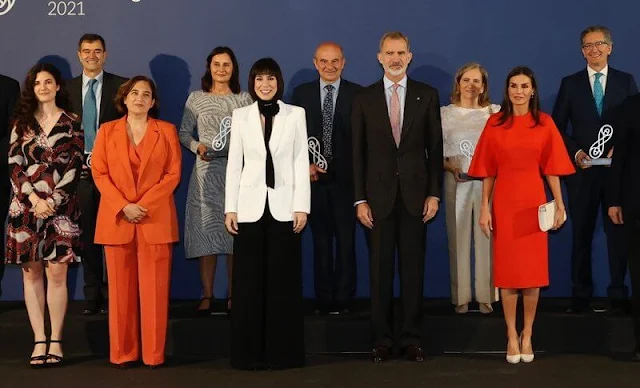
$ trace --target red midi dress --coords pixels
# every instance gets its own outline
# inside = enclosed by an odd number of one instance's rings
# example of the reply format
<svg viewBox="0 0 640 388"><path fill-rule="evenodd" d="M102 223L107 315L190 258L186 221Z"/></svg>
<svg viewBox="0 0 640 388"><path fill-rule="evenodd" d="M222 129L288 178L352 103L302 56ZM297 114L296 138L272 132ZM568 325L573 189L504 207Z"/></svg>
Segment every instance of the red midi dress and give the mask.
<svg viewBox="0 0 640 388"><path fill-rule="evenodd" d="M549 115L540 112L540 125L535 125L531 114L520 116L514 116L512 121L499 126L496 124L502 113L496 113L489 118L476 147L468 175L475 177L496 177L492 199L493 243L493 266L495 286L501 288L528 288L543 287L549 285L548 256L548 237L546 232L542 232L538 225L537 211L539 206L547 201L545 190L544 175L568 175L575 172L560 133Z"/></svg>

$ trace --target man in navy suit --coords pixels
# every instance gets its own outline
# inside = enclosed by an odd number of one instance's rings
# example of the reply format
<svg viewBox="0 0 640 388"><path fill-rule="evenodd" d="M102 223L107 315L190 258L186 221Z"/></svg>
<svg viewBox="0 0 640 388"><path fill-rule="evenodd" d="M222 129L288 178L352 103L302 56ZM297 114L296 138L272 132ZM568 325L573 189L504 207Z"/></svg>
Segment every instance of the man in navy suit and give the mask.
<svg viewBox="0 0 640 388"><path fill-rule="evenodd" d="M317 47L313 61L320 79L297 86L292 95L292 103L305 108L308 136L316 138L320 146L319 152L324 156L329 165L322 168L313 162L315 155L310 155L310 178L312 182L311 213L309 218L314 244L314 284L316 300L316 312L336 314L348 312L356 290L355 235L355 214L353 208L353 192L351 130L350 120L352 99L361 86L340 77L346 63L341 46L335 43L328 42L321 44ZM336 255L334 264L333 244L334 236L336 241Z"/></svg>
<svg viewBox="0 0 640 388"><path fill-rule="evenodd" d="M5 230L4 226L9 204L8 154L9 134L11 129L9 120L12 115L16 103L19 97L20 88L18 81L0 74L0 241L4 242L5 234ZM4 270L4 249L2 249L2 254L0 254L0 296L2 292L1 287L1 283Z"/></svg>
<svg viewBox="0 0 640 388"><path fill-rule="evenodd" d="M93 147L96 132L100 125L121 117L115 107L114 100L119 87L125 82L125 78L106 72L103 68L107 55L105 40L98 34L85 34L79 39L77 55L83 69L83 73L67 82L67 90L69 94L70 110L81 117L83 130L85 137L85 153L90 154ZM80 225L83 231L82 236L83 249L82 256L84 279L84 293L86 304L83 315L92 315L99 312L104 314L108 311L106 283L103 277L103 261L102 246L94 243L95 228L99 202L99 193L87 168L82 171L76 190L81 210Z"/></svg>
<svg viewBox="0 0 640 388"><path fill-rule="evenodd" d="M610 281L607 291L612 312L628 311L628 290L624 283L627 264L625 235L622 226L613 224L607 214L611 181L611 169L607 166L590 164L593 158L613 156L615 139L607 134L607 125L613 125L620 106L624 99L638 92L637 87L632 75L619 71L608 66L608 59L612 51L613 43L610 30L603 26L590 26L581 33L581 49L587 65L586 69L566 77L562 81L553 112L553 119L561 132L570 155L574 158L577 173L566 178L573 232L572 249L572 300L568 312L579 313L588 309L593 290L591 259L591 249L598 209L602 211L608 250ZM614 137L617 130L613 127ZM570 123L571 131L567 131Z"/></svg>

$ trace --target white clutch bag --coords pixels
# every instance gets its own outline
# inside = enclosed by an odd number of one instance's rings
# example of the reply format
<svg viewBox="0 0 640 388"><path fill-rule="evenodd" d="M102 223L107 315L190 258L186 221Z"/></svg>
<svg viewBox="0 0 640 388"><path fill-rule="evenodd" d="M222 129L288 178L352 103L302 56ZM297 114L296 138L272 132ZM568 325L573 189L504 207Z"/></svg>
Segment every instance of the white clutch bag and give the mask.
<svg viewBox="0 0 640 388"><path fill-rule="evenodd" d="M556 205L555 200L539 205L538 212L538 217L539 227L541 231L545 232L549 230L553 227L554 222L554 218L556 210ZM566 210L564 213L564 222L567 219Z"/></svg>

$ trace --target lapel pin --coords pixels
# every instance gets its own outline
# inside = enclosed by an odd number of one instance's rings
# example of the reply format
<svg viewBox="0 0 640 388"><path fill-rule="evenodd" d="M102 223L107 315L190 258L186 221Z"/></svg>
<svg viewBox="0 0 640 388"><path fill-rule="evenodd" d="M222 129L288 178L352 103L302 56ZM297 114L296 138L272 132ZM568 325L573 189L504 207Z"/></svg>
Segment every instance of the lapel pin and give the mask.
<svg viewBox="0 0 640 388"><path fill-rule="evenodd" d="M420 97L417 97L417 101L420 101Z"/></svg>

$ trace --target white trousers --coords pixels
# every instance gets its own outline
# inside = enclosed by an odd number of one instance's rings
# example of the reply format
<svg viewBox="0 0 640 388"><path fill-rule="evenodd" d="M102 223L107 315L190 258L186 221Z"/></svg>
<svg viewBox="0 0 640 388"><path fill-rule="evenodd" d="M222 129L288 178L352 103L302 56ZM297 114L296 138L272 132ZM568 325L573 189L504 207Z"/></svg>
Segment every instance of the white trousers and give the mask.
<svg viewBox="0 0 640 388"><path fill-rule="evenodd" d="M491 241L484 234L479 225L479 220L482 201L482 180L476 180L468 182L457 183L452 173L445 171L444 186L446 219L450 264L451 295L453 305L462 305L472 301L471 269L471 243L473 234L475 263L474 274L475 298L478 303L491 303L498 300L498 291L493 285Z"/></svg>

